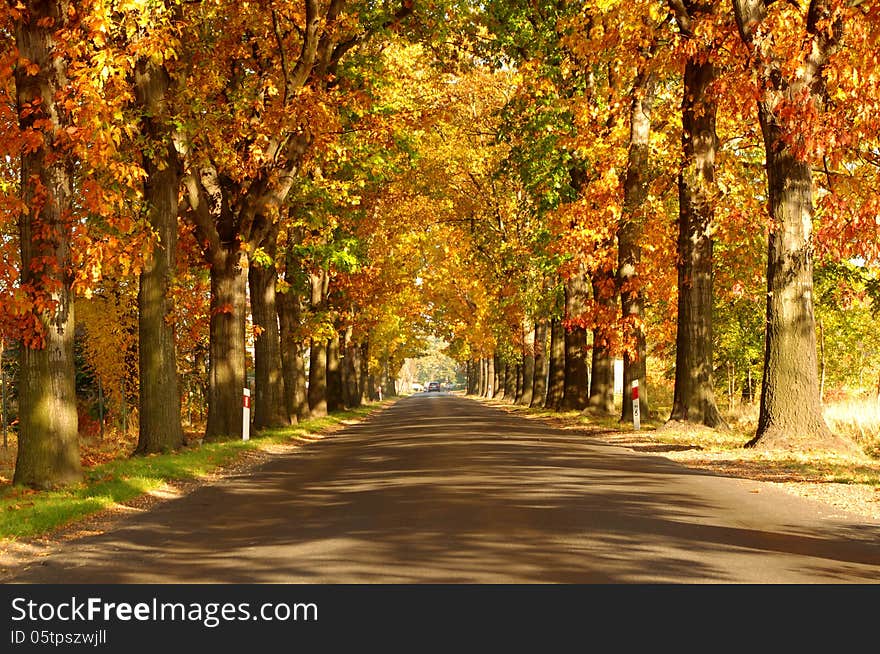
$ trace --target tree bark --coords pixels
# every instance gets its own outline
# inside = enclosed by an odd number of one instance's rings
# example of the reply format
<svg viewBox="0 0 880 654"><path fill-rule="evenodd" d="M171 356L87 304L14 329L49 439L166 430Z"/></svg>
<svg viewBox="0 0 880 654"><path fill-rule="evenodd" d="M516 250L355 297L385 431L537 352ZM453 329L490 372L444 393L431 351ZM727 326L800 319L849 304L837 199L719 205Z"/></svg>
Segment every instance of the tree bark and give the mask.
<svg viewBox="0 0 880 654"><path fill-rule="evenodd" d="M535 324L534 333L534 363L532 389L532 394L529 405L531 407L542 407L545 400L547 388L548 358L546 355L547 345L548 328L546 320L540 320Z"/></svg>
<svg viewBox="0 0 880 654"><path fill-rule="evenodd" d="M267 254L272 261L265 265L251 257L248 273L249 280L252 320L255 329L254 344L254 380L253 421L255 430L290 425L290 417L285 399L285 390L282 370L281 343L276 296L277 271L274 260L276 253L276 239L274 235L267 240Z"/></svg>
<svg viewBox="0 0 880 654"><path fill-rule="evenodd" d="M492 398L494 393L494 387L496 374L495 371L495 360L494 356L486 357L487 377L487 387L485 397Z"/></svg>
<svg viewBox="0 0 880 654"><path fill-rule="evenodd" d="M528 349L523 353L522 376L522 392L518 402L524 406L531 406L534 394L535 372L535 361L534 344L530 344Z"/></svg>
<svg viewBox="0 0 880 654"><path fill-rule="evenodd" d="M362 393L359 385L360 351L358 344L354 342L353 338L354 328L350 325L345 329L344 342L344 355L342 359L343 385L345 391L344 398L346 407L351 408L356 408L362 405Z"/></svg>
<svg viewBox="0 0 880 654"><path fill-rule="evenodd" d="M513 401L516 405L520 403L523 390L523 363L518 363L515 367L515 387Z"/></svg>
<svg viewBox="0 0 880 654"><path fill-rule="evenodd" d="M40 144L21 155L21 198L27 209L19 215L22 288L29 298L43 301L44 308L31 308L34 322L41 332L23 340L20 346L19 399L19 440L13 484L45 489L76 483L81 479L75 387L73 294L71 289L72 267L70 244L71 226L70 222L72 166L71 156L55 139L69 123L66 113L56 101L67 85L66 61L56 50L55 31L66 26L69 2L41 2L29 1L15 25L15 43L19 57L37 67L36 74L30 74L22 64L15 67L16 105L22 132L42 131ZM25 116L25 109L34 111Z"/></svg>
<svg viewBox="0 0 880 654"><path fill-rule="evenodd" d="M560 318L552 318L551 323L551 336L549 369L548 388L544 408L558 411L561 407L564 394L565 382L565 329Z"/></svg>
<svg viewBox="0 0 880 654"><path fill-rule="evenodd" d="M804 59L791 78L775 53L755 47L756 33L766 27L767 5L746 0L733 0L734 12L741 37L752 50L751 64L757 68L759 87L758 111L765 147L769 214L771 222L768 244L765 353L758 426L755 436L745 445L772 448L801 448L805 445L850 450L856 447L831 433L824 420L819 397L815 324L813 309L813 265L811 237L813 215L812 178L810 163L796 153L796 121L784 115L793 108L812 107L822 110L825 87L823 71L829 57L837 48L843 33L842 14L835 15L831 0L811 0L806 16Z"/></svg>
<svg viewBox="0 0 880 654"><path fill-rule="evenodd" d="M286 284L285 291L276 295L276 308L278 315L280 335L281 360L284 390L284 403L290 422L301 422L309 417L308 399L306 393L305 343L300 332L303 320L304 302L304 275L300 269L300 263L289 250L284 260L284 277ZM298 241L295 234L288 232L288 245Z"/></svg>
<svg viewBox="0 0 880 654"><path fill-rule="evenodd" d="M571 324L565 331L565 379L562 406L563 410L583 410L587 406L589 397L588 374L586 361L587 341L586 328ZM587 290L586 272L582 268L565 283L565 294L566 318L570 320L582 318L586 312Z"/></svg>
<svg viewBox="0 0 880 654"><path fill-rule="evenodd" d="M493 393L492 398L497 399L503 397L504 389L504 365L499 354L497 353L493 353L494 374L493 379Z"/></svg>
<svg viewBox="0 0 880 654"><path fill-rule="evenodd" d="M139 278L138 309L139 401L139 434L135 454L147 454L177 449L184 444L176 351L174 322L168 318L174 313L170 290L176 264L178 197L181 174L180 161L174 146L172 130L165 108L170 79L165 68L142 60L135 68L135 96L144 113L140 129L155 149L155 156L145 156L143 163L146 176L143 186L143 201L147 208L147 219L158 238L145 263Z"/></svg>
<svg viewBox="0 0 880 654"><path fill-rule="evenodd" d="M504 391L503 400L507 401L512 403L515 399L516 391L516 364L511 362L506 362L504 369Z"/></svg>
<svg viewBox="0 0 880 654"><path fill-rule="evenodd" d="M644 300L638 273L641 260L642 217L641 212L648 195L648 186L650 181L649 154L650 120L656 85L653 75L640 71L634 85L630 116L631 123L627 170L624 182L624 210L618 230L618 279L625 330L625 339L629 345L624 352L623 381L624 397L629 397L632 381L639 380L640 415L645 417L649 416L649 409L646 376L647 343L643 326ZM623 401L621 422L628 423L632 421L632 402Z"/></svg>
<svg viewBox="0 0 880 654"><path fill-rule="evenodd" d="M370 351L369 338L367 338L360 344L360 355L359 362L360 368L359 383L359 387L362 397L362 402L370 402L373 398L373 381L369 373L369 361Z"/></svg>
<svg viewBox="0 0 880 654"><path fill-rule="evenodd" d="M246 272L242 264L242 255L236 241L214 252L211 259L210 343L208 406L208 414L205 439L212 440L230 437L242 438L242 392L246 382L245 359Z"/></svg>
<svg viewBox="0 0 880 654"><path fill-rule="evenodd" d="M338 334L327 340L327 410L330 412L340 410L344 405L342 394L343 394L343 387L340 354L340 336Z"/></svg>
<svg viewBox="0 0 880 654"><path fill-rule="evenodd" d="M683 163L679 178L678 293L678 303L674 397L669 420L702 424L712 428L727 427L716 405L713 377L713 247L715 178L714 166L717 143L715 124L717 109L716 102L708 94L717 74L707 50L691 56L685 64L682 109L682 139ZM695 10L689 0L685 3L693 19Z"/></svg>
<svg viewBox="0 0 880 654"><path fill-rule="evenodd" d="M326 341L318 339L310 339L310 356L308 392L308 404L311 417L322 417L328 414L327 390L327 354Z"/></svg>

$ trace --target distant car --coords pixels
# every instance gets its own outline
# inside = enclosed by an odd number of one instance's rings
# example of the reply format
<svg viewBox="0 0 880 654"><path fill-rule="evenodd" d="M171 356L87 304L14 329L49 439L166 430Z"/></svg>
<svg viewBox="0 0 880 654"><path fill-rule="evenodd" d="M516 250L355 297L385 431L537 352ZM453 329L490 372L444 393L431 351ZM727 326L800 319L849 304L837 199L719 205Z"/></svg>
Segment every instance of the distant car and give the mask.
<svg viewBox="0 0 880 654"><path fill-rule="evenodd" d="M439 391L441 390L441 386L439 382L436 381L432 381L428 383L427 390L429 392L435 391Z"/></svg>

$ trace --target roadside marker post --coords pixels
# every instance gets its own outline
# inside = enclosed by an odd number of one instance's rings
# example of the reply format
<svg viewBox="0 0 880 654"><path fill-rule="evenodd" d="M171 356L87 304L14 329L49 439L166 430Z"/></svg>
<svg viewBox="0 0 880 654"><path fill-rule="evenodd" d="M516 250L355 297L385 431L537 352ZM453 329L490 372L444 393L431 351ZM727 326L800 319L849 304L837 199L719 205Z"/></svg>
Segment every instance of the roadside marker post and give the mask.
<svg viewBox="0 0 880 654"><path fill-rule="evenodd" d="M639 383L637 379L632 382L632 392L633 414L633 422L634 430L640 430L640 422L639 399Z"/></svg>
<svg viewBox="0 0 880 654"><path fill-rule="evenodd" d="M250 411L251 403L250 390L244 387L243 392L242 404L243 410L243 417L242 441L249 441L250 419Z"/></svg>

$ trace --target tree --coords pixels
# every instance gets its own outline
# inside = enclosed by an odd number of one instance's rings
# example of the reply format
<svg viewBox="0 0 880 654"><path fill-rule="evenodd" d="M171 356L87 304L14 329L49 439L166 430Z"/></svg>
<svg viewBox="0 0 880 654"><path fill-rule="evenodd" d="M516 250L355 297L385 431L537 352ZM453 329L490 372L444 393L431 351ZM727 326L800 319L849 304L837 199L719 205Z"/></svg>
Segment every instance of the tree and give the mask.
<svg viewBox="0 0 880 654"><path fill-rule="evenodd" d="M717 105L712 96L711 87L716 78L716 67L712 59L714 36L711 29L707 37L694 23L712 21L717 10L714 5L703 5L689 0L673 1L669 2L675 14L679 30L688 44L688 52L684 66L682 106L682 139L683 161L679 179L678 299L674 397L670 420L704 424L712 428L726 426L715 403L713 376L713 245L715 186L715 160L718 142L715 126Z"/></svg>
<svg viewBox="0 0 880 654"><path fill-rule="evenodd" d="M19 413L19 444L13 483L44 489L74 483L81 478L75 391L74 351L74 312L71 256L73 161L66 130L72 126L67 106L59 100L70 91L64 45L59 39L62 31L78 18L74 3L57 0L20 3L9 12L20 62L15 69L16 106L23 139L21 145L21 191L22 209L19 215L22 288L28 299L28 331L20 346Z"/></svg>
<svg viewBox="0 0 880 654"><path fill-rule="evenodd" d="M771 226L768 243L765 354L758 429L748 446L783 447L794 441L832 447L844 446L832 435L824 420L820 406L813 298L813 261L811 237L814 210L812 173L807 154L799 145L797 115L823 109L823 70L843 38L843 7L827 0L811 0L805 18L788 9L772 9L762 2L732 0L739 34L747 47L758 93L758 115L765 145L768 207ZM778 23L779 12L784 12L791 23ZM788 58L793 55L800 65L790 69ZM791 40L803 41L805 47L783 49L794 45Z"/></svg>

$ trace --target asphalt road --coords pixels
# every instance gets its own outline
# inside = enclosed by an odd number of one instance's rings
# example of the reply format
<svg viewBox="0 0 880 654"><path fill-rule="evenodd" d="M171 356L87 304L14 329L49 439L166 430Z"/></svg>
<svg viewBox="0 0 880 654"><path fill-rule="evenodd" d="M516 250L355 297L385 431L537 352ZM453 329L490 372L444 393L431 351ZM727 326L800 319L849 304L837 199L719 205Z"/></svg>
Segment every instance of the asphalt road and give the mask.
<svg viewBox="0 0 880 654"><path fill-rule="evenodd" d="M69 542L52 555L22 571L10 583L342 583L876 583L880 578L880 525L860 518L841 518L820 505L781 493L767 484L704 474L660 457L640 454L527 420L455 395L432 393L405 398L367 420L287 455L280 455L255 470L204 487L125 521L105 534Z"/></svg>

